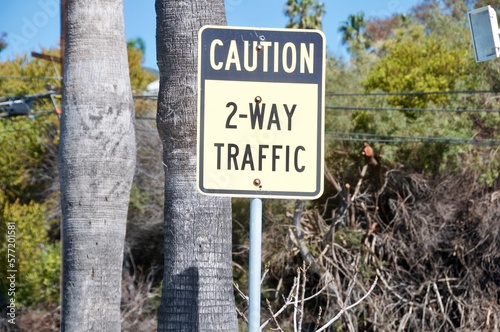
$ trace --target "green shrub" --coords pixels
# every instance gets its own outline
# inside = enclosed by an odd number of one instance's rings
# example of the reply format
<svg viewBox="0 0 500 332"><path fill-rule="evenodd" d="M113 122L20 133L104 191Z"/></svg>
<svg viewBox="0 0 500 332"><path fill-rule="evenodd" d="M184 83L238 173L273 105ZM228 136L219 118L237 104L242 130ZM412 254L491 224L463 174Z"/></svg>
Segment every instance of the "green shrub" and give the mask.
<svg viewBox="0 0 500 332"><path fill-rule="evenodd" d="M48 229L49 225L46 221L45 213L46 209L44 205L33 202L22 204L18 200L13 203L6 201L4 194L0 190L0 228L3 235L0 250L1 257L8 257L7 229L15 231L16 284L15 299L17 305L30 306L40 303L57 303L59 299L60 267L60 242L54 243L49 243ZM5 282L7 275L7 270L3 268L0 272L1 283L0 288L2 296L6 298L8 286Z"/></svg>

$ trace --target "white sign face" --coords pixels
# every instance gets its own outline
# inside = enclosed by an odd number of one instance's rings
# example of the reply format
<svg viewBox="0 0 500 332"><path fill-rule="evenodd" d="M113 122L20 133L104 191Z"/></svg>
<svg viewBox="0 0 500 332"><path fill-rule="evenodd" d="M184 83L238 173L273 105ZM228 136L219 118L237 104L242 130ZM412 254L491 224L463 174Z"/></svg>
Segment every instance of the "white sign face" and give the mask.
<svg viewBox="0 0 500 332"><path fill-rule="evenodd" d="M325 47L324 36L320 31L304 30L237 28L209 26L201 29L199 35L199 69L197 183L200 192L209 195L251 197L315 199L323 193L324 89L324 70Z"/></svg>

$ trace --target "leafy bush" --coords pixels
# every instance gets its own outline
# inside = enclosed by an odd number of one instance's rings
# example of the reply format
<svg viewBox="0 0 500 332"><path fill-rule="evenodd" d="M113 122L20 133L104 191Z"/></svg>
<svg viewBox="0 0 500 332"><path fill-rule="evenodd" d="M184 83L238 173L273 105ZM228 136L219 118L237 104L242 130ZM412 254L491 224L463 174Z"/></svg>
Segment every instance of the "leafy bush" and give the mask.
<svg viewBox="0 0 500 332"><path fill-rule="evenodd" d="M16 279L16 290L15 299L17 304L29 306L39 303L55 303L59 302L60 250L59 242L54 244L50 243L48 233L50 225L46 221L46 206L33 202L23 204L18 200L12 203L6 201L4 193L0 191L0 227L1 234L7 234L7 227L15 224L15 233ZM3 269L0 272L2 296L6 297L7 285L3 283L7 276L7 270ZM7 241L2 241L0 252L1 257L7 257Z"/></svg>

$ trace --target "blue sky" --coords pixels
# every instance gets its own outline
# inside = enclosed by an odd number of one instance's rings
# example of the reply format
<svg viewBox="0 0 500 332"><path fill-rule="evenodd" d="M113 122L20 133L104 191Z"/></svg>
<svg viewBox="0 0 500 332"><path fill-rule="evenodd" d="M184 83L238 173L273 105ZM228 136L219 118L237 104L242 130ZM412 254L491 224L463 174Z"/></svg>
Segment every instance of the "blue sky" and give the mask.
<svg viewBox="0 0 500 332"><path fill-rule="evenodd" d="M9 45L0 55L0 62L10 58L15 54L29 53L33 51L40 51L41 47L50 48L58 46L60 35L60 15L59 0L4 0L0 6L0 32L6 32ZM366 17L387 17L394 13L405 13L413 6L422 2L421 0L324 0L326 12L323 23L323 31L326 35L328 52L337 55L346 55L340 42L341 36L337 29L347 18L349 14L355 14L363 10ZM263 27L272 28L283 28L287 20L282 10L287 0L225 0L228 25L235 26ZM154 0L124 0L124 9L127 40L140 37L146 42L146 56L144 66L156 68L155 31L156 17L154 5Z"/></svg>

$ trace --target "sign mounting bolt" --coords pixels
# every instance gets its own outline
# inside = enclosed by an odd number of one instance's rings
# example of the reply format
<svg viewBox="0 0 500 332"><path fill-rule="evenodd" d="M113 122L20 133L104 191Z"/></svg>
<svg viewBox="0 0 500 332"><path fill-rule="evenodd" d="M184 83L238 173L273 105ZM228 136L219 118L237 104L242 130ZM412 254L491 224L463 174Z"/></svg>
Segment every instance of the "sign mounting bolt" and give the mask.
<svg viewBox="0 0 500 332"><path fill-rule="evenodd" d="M260 186L261 184L261 180L259 179L254 179L253 183L255 187L256 186Z"/></svg>
<svg viewBox="0 0 500 332"><path fill-rule="evenodd" d="M261 103L262 102L262 98L260 96L256 96L255 98L255 102L257 103Z"/></svg>

